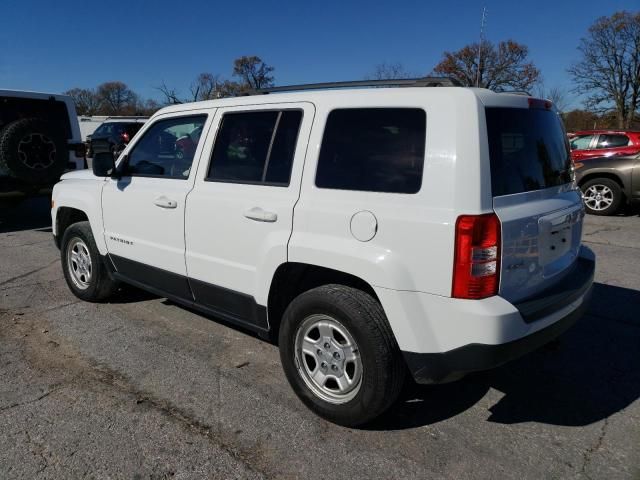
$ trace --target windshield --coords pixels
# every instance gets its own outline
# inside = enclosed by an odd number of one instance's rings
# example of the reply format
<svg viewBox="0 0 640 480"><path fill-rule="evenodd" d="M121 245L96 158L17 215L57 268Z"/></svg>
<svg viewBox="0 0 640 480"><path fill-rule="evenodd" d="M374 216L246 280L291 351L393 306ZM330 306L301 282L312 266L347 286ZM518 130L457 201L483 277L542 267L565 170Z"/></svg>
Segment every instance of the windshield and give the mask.
<svg viewBox="0 0 640 480"><path fill-rule="evenodd" d="M493 197L543 189L571 182L571 160L569 146L562 123L557 113L551 110L532 108L527 109L517 108L486 108L486 115L489 145Z"/></svg>

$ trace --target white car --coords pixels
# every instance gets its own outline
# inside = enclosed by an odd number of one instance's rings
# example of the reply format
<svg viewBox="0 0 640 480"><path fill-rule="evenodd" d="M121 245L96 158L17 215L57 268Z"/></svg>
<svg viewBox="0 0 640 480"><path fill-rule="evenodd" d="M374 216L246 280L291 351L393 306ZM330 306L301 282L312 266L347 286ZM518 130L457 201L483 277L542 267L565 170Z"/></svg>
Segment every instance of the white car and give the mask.
<svg viewBox="0 0 640 480"><path fill-rule="evenodd" d="M53 229L67 283L77 298L100 302L114 293L120 280L279 341L283 369L295 393L319 415L342 425L360 425L378 416L395 401L407 376L421 383L448 382L472 371L492 368L544 344L566 330L584 312L593 280L595 257L581 242L583 211L580 193L573 182L569 149L561 122L551 103L524 96L460 87L422 87L403 80L397 88L366 88L362 82L304 87L278 88L273 93L171 106L156 112L115 163L109 154L96 155L92 172L69 173L53 188ZM432 78L429 85L448 84Z"/></svg>
<svg viewBox="0 0 640 480"><path fill-rule="evenodd" d="M0 197L21 197L32 194L48 192L64 171L85 169L85 146L81 138L75 107L72 98L66 95L10 90L0 90Z"/></svg>

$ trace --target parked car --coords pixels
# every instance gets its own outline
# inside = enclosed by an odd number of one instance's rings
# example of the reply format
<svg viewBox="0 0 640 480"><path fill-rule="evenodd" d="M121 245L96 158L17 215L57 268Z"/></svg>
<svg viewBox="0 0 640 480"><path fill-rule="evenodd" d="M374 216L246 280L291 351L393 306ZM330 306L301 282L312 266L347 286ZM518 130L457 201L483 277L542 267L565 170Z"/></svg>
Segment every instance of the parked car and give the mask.
<svg viewBox="0 0 640 480"><path fill-rule="evenodd" d="M612 215L616 213L627 204L640 201L640 155L635 155L608 157L596 157L583 162L575 162L576 181L583 193L583 199L587 213L598 215Z"/></svg>
<svg viewBox="0 0 640 480"><path fill-rule="evenodd" d="M575 162L598 157L606 157L628 155L633 155L640 152L640 132L636 131L614 130L589 130L585 131L572 132L570 139L570 145L572 153L572 158Z"/></svg>
<svg viewBox="0 0 640 480"><path fill-rule="evenodd" d="M0 197L19 199L27 195L50 192L53 185L65 171L85 168L85 147L81 139L79 127L73 100L69 96L46 93L6 90L0 90Z"/></svg>
<svg viewBox="0 0 640 480"><path fill-rule="evenodd" d="M135 118L133 119L127 119L107 120L103 123L90 135L88 135L88 156L93 157L96 153L103 152L110 152L118 156L134 136L146 122L147 118Z"/></svg>
<svg viewBox="0 0 640 480"><path fill-rule="evenodd" d="M380 415L396 400L407 374L421 384L454 381L469 372L495 367L547 343L571 326L585 309L593 280L596 257L580 243L584 213L581 196L573 181L570 154L561 121L550 102L524 96L457 87L443 78L414 81L358 82L272 89L270 93L166 107L152 117L116 161L109 153L95 155L92 172L66 174L54 189L52 215L54 239L61 250L62 268L69 288L80 300L103 301L116 294L118 282L130 283L278 342L285 375L301 400L321 416L343 425L360 425ZM179 132L199 131L193 155L178 151Z"/></svg>

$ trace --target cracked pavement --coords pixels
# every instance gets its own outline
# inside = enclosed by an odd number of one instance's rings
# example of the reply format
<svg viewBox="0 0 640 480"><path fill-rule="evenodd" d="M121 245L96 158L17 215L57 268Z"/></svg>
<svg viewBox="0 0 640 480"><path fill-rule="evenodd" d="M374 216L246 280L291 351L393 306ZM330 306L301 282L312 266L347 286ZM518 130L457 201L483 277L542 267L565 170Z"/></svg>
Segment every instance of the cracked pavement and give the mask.
<svg viewBox="0 0 640 480"><path fill-rule="evenodd" d="M0 478L180 478L452 478L578 478L640 479L640 216L637 212L611 218L587 216L583 240L598 253L597 281L589 313L557 342L497 370L475 374L455 383L438 386L409 386L391 412L365 430L346 429L327 423L309 412L292 393L281 370L277 348L247 333L132 288L125 288L111 304L91 304L78 301L68 290L61 273L58 252L50 237L47 199L31 199L16 211L0 205Z"/></svg>

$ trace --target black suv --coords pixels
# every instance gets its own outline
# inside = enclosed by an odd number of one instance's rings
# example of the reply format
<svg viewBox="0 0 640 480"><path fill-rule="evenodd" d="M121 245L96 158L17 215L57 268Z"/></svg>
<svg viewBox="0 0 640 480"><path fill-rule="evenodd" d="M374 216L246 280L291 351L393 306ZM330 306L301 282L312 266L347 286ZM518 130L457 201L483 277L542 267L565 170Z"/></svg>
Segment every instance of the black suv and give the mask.
<svg viewBox="0 0 640 480"><path fill-rule="evenodd" d="M146 119L132 119L130 120L108 120L101 124L91 135L87 137L88 147L87 157L93 157L96 153L105 152L110 152L117 156L122 151L137 132L139 131L146 121Z"/></svg>

